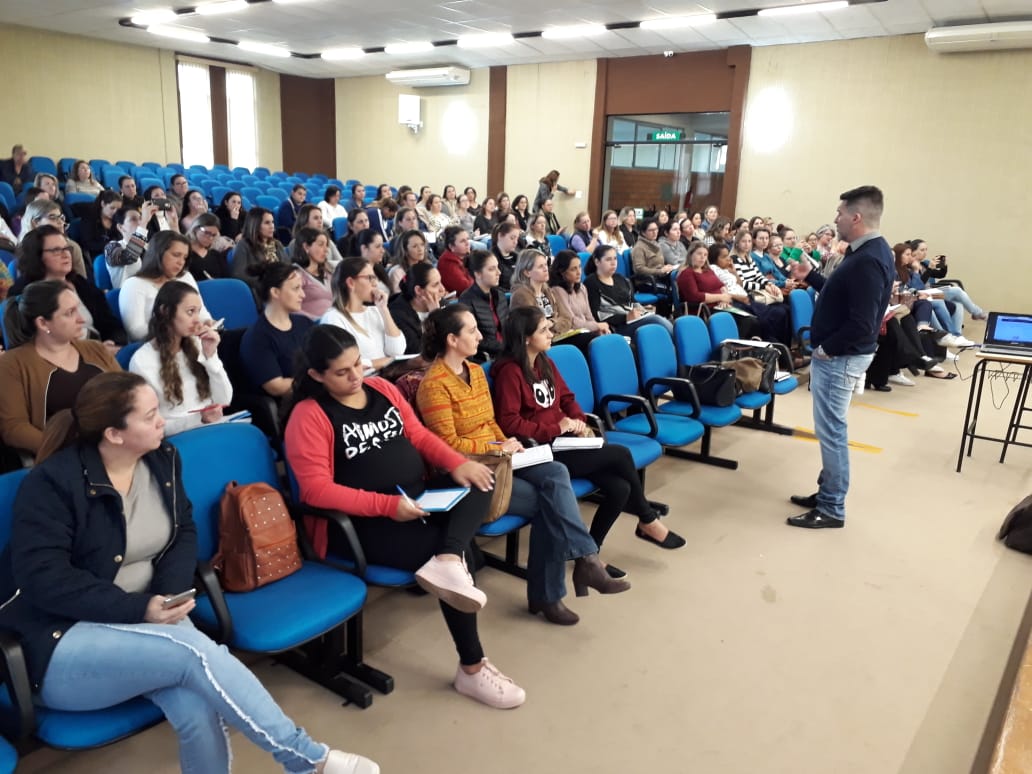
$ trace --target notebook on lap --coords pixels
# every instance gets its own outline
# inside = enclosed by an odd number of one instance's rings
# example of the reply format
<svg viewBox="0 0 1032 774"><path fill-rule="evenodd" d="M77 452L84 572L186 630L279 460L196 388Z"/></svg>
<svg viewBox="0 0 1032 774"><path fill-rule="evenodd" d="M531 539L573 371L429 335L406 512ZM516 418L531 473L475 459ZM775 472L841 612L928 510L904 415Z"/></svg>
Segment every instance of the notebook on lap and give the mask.
<svg viewBox="0 0 1032 774"><path fill-rule="evenodd" d="M1024 314L990 312L987 321L984 341L981 349L981 353L1032 358L1032 315Z"/></svg>

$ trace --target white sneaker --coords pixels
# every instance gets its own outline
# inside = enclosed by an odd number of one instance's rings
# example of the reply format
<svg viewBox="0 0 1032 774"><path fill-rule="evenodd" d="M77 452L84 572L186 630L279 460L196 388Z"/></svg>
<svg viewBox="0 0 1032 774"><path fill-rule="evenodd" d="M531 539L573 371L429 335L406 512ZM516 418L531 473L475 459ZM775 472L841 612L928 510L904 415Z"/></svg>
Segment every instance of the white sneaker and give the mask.
<svg viewBox="0 0 1032 774"><path fill-rule="evenodd" d="M464 560L454 561L442 560L433 555L414 575L419 586L461 612L474 613L483 608L487 602L486 594L475 586Z"/></svg>
<svg viewBox="0 0 1032 774"><path fill-rule="evenodd" d="M915 382L902 374L895 374L888 376L888 382L898 385L905 386L915 386Z"/></svg>
<svg viewBox="0 0 1032 774"><path fill-rule="evenodd" d="M945 357L947 361L955 361L959 360L959 355L948 350L947 349Z"/></svg>
<svg viewBox="0 0 1032 774"><path fill-rule="evenodd" d="M960 348L977 346L975 342L962 336L955 336L953 346Z"/></svg>
<svg viewBox="0 0 1032 774"><path fill-rule="evenodd" d="M484 657L480 671L471 675L466 673L460 664L453 684L457 692L493 707L501 709L515 708L523 704L526 698L525 691L497 669Z"/></svg>
<svg viewBox="0 0 1032 774"><path fill-rule="evenodd" d="M370 759L351 753L342 752L337 750L331 750L324 764L323 774L380 774L380 767Z"/></svg>
<svg viewBox="0 0 1032 774"><path fill-rule="evenodd" d="M942 346L948 347L953 346L957 346L957 337L951 334L947 333L938 339L937 343Z"/></svg>

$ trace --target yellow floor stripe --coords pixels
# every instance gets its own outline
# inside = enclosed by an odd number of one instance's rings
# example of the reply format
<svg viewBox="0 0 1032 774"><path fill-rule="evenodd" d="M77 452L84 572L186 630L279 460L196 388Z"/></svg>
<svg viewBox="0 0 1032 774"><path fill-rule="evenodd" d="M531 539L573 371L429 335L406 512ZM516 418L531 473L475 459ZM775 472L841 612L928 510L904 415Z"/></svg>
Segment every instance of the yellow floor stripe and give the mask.
<svg viewBox="0 0 1032 774"><path fill-rule="evenodd" d="M920 416L918 413L904 411L891 409L876 405L859 402L854 401L852 405L900 416L912 418L916 418Z"/></svg>
<svg viewBox="0 0 1032 774"><path fill-rule="evenodd" d="M848 441L848 447L856 450L875 454L883 452L883 448L855 441ZM795 427L793 437L805 441L816 442L817 440L813 430L808 428Z"/></svg>

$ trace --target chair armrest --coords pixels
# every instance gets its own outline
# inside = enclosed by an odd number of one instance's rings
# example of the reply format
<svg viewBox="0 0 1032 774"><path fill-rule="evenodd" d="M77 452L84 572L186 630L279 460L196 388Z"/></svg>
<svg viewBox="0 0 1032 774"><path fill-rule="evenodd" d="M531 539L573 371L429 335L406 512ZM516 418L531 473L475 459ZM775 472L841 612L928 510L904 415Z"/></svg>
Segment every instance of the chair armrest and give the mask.
<svg viewBox="0 0 1032 774"><path fill-rule="evenodd" d="M355 561L354 569L331 563L333 566L364 578L367 571L367 562L352 521L348 515L338 510L332 509L325 509L301 503L299 507L301 515L314 517L326 520L329 525L335 526L342 532L352 551Z"/></svg>
<svg viewBox="0 0 1032 774"><path fill-rule="evenodd" d="M231 614L226 603L223 591L213 567L210 561L205 560L197 562L196 575L199 584L209 599L215 615L218 626L217 630L211 634L217 643L229 645L233 636L233 626Z"/></svg>
<svg viewBox="0 0 1032 774"><path fill-rule="evenodd" d="M4 735L10 739L19 741L28 738L34 731L36 726L32 693L27 667L21 646L15 634L9 630L0 630L0 665L3 682L6 686L15 712L15 717L1 717Z"/></svg>
<svg viewBox="0 0 1032 774"><path fill-rule="evenodd" d="M618 394L613 394L600 397L598 401L602 408L602 416L609 427L616 427L609 406L610 402L628 402L639 406L647 417L650 427L649 437L658 437L659 428L650 403L646 398L640 395Z"/></svg>
<svg viewBox="0 0 1032 774"><path fill-rule="evenodd" d="M800 326L794 333L797 343L799 347L808 351L810 350L809 339L809 335L811 328L810 326Z"/></svg>
<svg viewBox="0 0 1032 774"><path fill-rule="evenodd" d="M585 412L586 419L589 420L589 424L594 426L604 437L605 430L613 428L607 427L599 415L592 413Z"/></svg>
<svg viewBox="0 0 1032 774"><path fill-rule="evenodd" d="M691 380L683 377L655 377L647 381L645 387L647 395L653 410L658 408L657 397L651 389L655 386L663 386L671 388L687 389L689 400L685 401L676 393L674 397L677 402L689 402L692 406L692 418L698 417L701 411L701 405L695 388Z"/></svg>

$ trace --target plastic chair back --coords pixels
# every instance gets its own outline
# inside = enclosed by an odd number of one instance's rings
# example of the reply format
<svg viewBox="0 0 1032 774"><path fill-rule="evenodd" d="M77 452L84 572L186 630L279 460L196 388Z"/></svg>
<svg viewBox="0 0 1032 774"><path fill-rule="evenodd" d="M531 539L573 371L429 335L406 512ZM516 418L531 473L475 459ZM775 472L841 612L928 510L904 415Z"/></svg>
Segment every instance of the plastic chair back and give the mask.
<svg viewBox="0 0 1032 774"><path fill-rule="evenodd" d="M136 351L146 342L142 341L136 341L128 344L120 348L116 354L115 359L123 370L128 371L130 362Z"/></svg>
<svg viewBox="0 0 1032 774"><path fill-rule="evenodd" d="M201 281L198 285L203 303L214 319L225 318L226 329L250 327L259 317L253 294L248 284L236 278L220 278Z"/></svg>
<svg viewBox="0 0 1032 774"><path fill-rule="evenodd" d="M672 339L663 327L658 325L644 325L638 327L634 332L639 370L639 380L642 387L651 379L659 377L677 377L677 360ZM670 388L659 385L652 387L652 395L659 396Z"/></svg>
<svg viewBox="0 0 1032 774"><path fill-rule="evenodd" d="M102 254L95 257L93 263L94 279L94 283L99 289L107 291L113 289L113 286L109 271L105 260L105 256Z"/></svg>
<svg viewBox="0 0 1032 774"><path fill-rule="evenodd" d="M678 364L685 365L695 365L708 362L712 359L713 349L706 324L699 316L684 315L674 321L674 341Z"/></svg>
<svg viewBox="0 0 1032 774"><path fill-rule="evenodd" d="M553 256L560 251L568 248L568 242L564 236L560 235L548 235L547 237Z"/></svg>
<svg viewBox="0 0 1032 774"><path fill-rule="evenodd" d="M616 334L609 334L594 338L589 345L589 368L597 399L603 396L618 394L637 395L639 389L637 369L630 346L624 337ZM611 402L610 409L616 413L626 410L631 404L624 402Z"/></svg>
<svg viewBox="0 0 1032 774"><path fill-rule="evenodd" d="M583 354L577 347L567 344L560 344L550 348L548 354L554 366L574 395L577 402L584 411L591 412L595 411L595 397L587 362Z"/></svg>
<svg viewBox="0 0 1032 774"><path fill-rule="evenodd" d="M726 312L718 312L711 315L708 323L710 332L711 346L714 351L718 350L722 342L729 339L739 338L737 326L732 315Z"/></svg>

